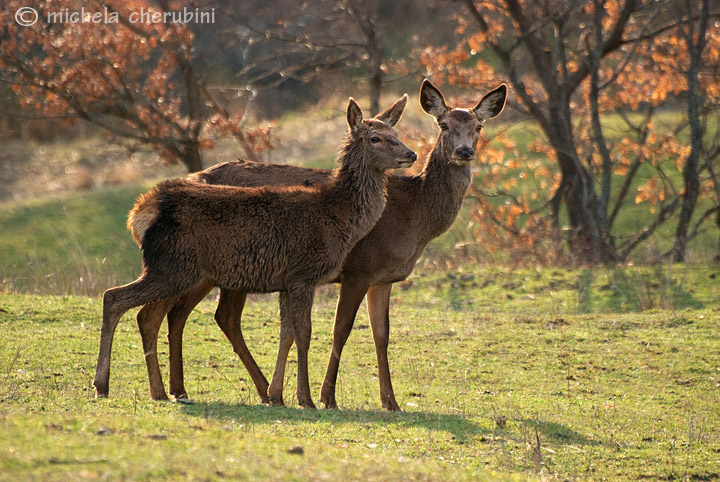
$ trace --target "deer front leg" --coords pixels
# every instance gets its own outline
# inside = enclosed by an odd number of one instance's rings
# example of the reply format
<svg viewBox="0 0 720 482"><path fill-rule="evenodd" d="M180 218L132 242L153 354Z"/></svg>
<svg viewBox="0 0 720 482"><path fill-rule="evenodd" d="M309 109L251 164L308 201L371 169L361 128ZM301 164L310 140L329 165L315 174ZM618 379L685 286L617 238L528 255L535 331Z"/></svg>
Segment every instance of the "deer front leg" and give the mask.
<svg viewBox="0 0 720 482"><path fill-rule="evenodd" d="M358 309L369 286L367 283L353 280L343 280L337 305L333 333L332 348L325 377L321 391L321 400L327 409L337 409L336 396L336 383L341 355L345 344L351 332Z"/></svg>
<svg viewBox="0 0 720 482"><path fill-rule="evenodd" d="M170 393L176 400L190 402L184 385L184 379L182 349L182 338L184 329L187 319L192 311L207 295L215 285L210 281L206 281L197 285L186 292L178 299L167 314L168 324L169 359L170 366L169 371L169 385Z"/></svg>
<svg viewBox="0 0 720 482"><path fill-rule="evenodd" d="M269 384L251 354L245 343L241 328L242 314L246 299L246 293L238 291L221 289L219 303L215 315L215 320L231 343L235 352L240 358L254 383L263 403L269 403L268 392Z"/></svg>
<svg viewBox="0 0 720 482"><path fill-rule="evenodd" d="M294 329L288 315L283 316L283 312L288 311L287 302L287 292L280 292L279 299L281 317L279 348L272 380L268 388L268 399L270 404L280 406L284 405L283 394L284 380L285 370L290 349L294 341Z"/></svg>
<svg viewBox="0 0 720 482"><path fill-rule="evenodd" d="M150 395L153 400L168 400L159 367L157 355L157 341L159 330L166 313L175 302L175 298L171 297L144 305L137 315L137 321L142 339L143 347L150 387Z"/></svg>
<svg viewBox="0 0 720 482"><path fill-rule="evenodd" d="M304 408L315 408L310 392L308 370L308 354L311 336L311 312L314 295L314 285L294 285L286 291L280 293L281 341L281 352L283 347L283 334L287 338L287 330L291 328L294 336L298 354L297 395L299 405ZM280 359L283 354L287 357L287 352L278 354L278 360L275 373L270 387L270 397L275 396L275 391L279 385L281 391L284 374L284 368L285 362ZM282 376L278 377L278 372L281 367L283 371ZM290 345L285 342L288 349Z"/></svg>
<svg viewBox="0 0 720 482"><path fill-rule="evenodd" d="M378 365L378 373L382 406L388 410L393 411L399 411L400 409L394 395L390 374L387 351L389 339L389 307L392 284L386 284L370 287L367 293L367 307L375 345Z"/></svg>

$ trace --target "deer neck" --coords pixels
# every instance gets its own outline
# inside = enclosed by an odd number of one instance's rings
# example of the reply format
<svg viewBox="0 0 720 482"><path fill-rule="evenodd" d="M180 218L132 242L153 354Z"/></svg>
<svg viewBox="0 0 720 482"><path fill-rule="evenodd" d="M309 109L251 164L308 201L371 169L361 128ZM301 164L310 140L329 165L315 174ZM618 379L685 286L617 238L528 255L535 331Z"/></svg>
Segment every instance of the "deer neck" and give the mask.
<svg viewBox="0 0 720 482"><path fill-rule="evenodd" d="M442 144L438 138L421 175L422 179L422 194L417 201L423 204L421 209L429 236L434 237L447 230L453 223L462 205L463 200L472 181L472 171L470 165L464 166L459 166L450 162L443 154Z"/></svg>
<svg viewBox="0 0 720 482"><path fill-rule="evenodd" d="M386 202L386 173L368 167L365 151L361 139L354 142L349 142L344 146L340 160L340 165L335 174L336 180L335 184L338 194L348 203L347 210L349 214L348 223L352 231L348 233L350 242L354 243L366 235L379 220L384 210Z"/></svg>

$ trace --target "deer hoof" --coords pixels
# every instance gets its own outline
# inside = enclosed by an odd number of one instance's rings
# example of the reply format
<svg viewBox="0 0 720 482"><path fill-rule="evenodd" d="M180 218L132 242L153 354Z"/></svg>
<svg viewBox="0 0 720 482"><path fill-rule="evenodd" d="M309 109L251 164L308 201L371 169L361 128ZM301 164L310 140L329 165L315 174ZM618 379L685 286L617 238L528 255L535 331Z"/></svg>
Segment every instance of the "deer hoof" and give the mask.
<svg viewBox="0 0 720 482"><path fill-rule="evenodd" d="M93 385L95 389L95 398L108 398L108 396L109 390L107 386L103 387L102 387L98 384L93 383Z"/></svg>
<svg viewBox="0 0 720 482"><path fill-rule="evenodd" d="M328 384L324 384L321 390L321 401L324 405L326 409L338 409L335 397L334 384L332 387Z"/></svg>
<svg viewBox="0 0 720 482"><path fill-rule="evenodd" d="M311 400L309 400L305 402L299 402L300 407L304 409L310 409L314 410L317 408Z"/></svg>
<svg viewBox="0 0 720 482"><path fill-rule="evenodd" d="M186 394L182 394L184 395L177 396L172 399L177 403L184 404L195 404L194 400L190 399Z"/></svg>
<svg viewBox="0 0 720 482"><path fill-rule="evenodd" d="M324 405L326 409L337 409L338 407L334 397L327 399L321 399L321 400Z"/></svg>
<svg viewBox="0 0 720 482"><path fill-rule="evenodd" d="M402 411L399 406L395 399L389 397L383 401L383 408L384 408L389 411L394 411L398 412Z"/></svg>

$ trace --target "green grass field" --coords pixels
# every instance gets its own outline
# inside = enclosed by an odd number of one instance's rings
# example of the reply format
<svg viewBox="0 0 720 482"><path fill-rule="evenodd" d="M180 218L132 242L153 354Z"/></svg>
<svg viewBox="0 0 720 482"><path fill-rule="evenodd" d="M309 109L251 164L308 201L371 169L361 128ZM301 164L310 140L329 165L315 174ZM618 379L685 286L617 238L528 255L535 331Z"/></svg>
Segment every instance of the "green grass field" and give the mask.
<svg viewBox="0 0 720 482"><path fill-rule="evenodd" d="M285 394L286 408L261 406L251 381L213 320L214 301L204 301L189 318L185 339L186 386L195 403L190 405L150 401L140 337L131 311L119 324L114 345L109 400L96 400L91 386L98 348L102 291L138 277L142 255L125 228L126 216L138 195L152 186L152 182L0 205L0 480L367 480L699 481L720 480L720 267L708 264L718 238L715 227L704 232L690 245L691 264L580 269L540 268L512 269L511 253L490 254L477 244L463 258L455 247L471 242L470 199L452 229L431 243L411 279L396 286L392 297L390 363L396 395L404 413L387 413L381 409L373 341L363 307L343 356L336 390L340 410L301 411L294 400L296 363L292 352ZM266 376L270 378L278 341L277 296L250 296L243 321L247 341ZM311 390L318 399L330 347L337 288L322 286L316 298L310 361ZM640 228L649 215L649 207L631 200L617 232L627 234ZM672 242L672 221L638 251L638 259L652 259ZM167 371L167 344L163 327L159 349L163 372ZM537 133L519 126L518 144L526 144ZM330 167L330 154L312 165Z"/></svg>
<svg viewBox="0 0 720 482"><path fill-rule="evenodd" d="M151 183L78 194L73 194L21 203L7 203L0 214L0 270L3 290L15 292L74 294L97 294L112 286L130 281L139 275L141 270L141 252L125 227L128 212L139 195L151 187Z"/></svg>
<svg viewBox="0 0 720 482"><path fill-rule="evenodd" d="M154 183L149 182L88 192L75 193L23 202L0 204L0 291L31 293L97 295L107 288L132 281L141 272L141 253L125 227L127 215L139 195L149 189ZM515 253L491 252L473 239L473 224L470 214L474 202L469 198L452 228L429 244L419 265L437 267L455 263L469 255L471 260L480 260L485 264L505 264L518 261ZM716 250L717 234L714 228L705 231L689 245L688 258L696 263L710 259ZM639 258L654 258L673 244L674 222L664 227L638 251ZM647 205L628 207L629 218L623 221L626 226L632 225L632 230L640 229L642 219L648 219ZM704 210L698 207L697 216ZM463 246L458 253L457 246Z"/></svg>
<svg viewBox="0 0 720 482"><path fill-rule="evenodd" d="M294 400L295 360L290 362L286 391L287 408L262 407L247 374L212 319L214 302L203 302L190 318L185 335L186 385L195 405L150 401L139 334L131 314L122 319L114 342L110 399L95 400L91 386L99 337L101 303L97 298L0 294L0 480L210 480L266 478L272 480L710 480L720 478L720 353L717 339L720 268L676 266L672 269L516 270L467 266L454 271L419 274L395 289L392 303L390 360L397 397L404 413L385 413L380 407L374 350L365 313L361 311L343 357L338 383L339 410L301 411ZM256 296L247 305L244 327L249 346L269 377L278 338L276 296ZM311 389L318 398L330 345L336 288L324 286L316 299L310 363ZM158 350L166 371L167 347L163 330Z"/></svg>

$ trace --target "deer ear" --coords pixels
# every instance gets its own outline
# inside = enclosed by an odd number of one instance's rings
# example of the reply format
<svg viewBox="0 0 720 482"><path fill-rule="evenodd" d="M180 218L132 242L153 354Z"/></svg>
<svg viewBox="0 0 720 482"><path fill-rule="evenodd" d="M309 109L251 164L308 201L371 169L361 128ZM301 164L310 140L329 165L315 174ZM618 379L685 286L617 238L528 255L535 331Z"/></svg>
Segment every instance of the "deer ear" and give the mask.
<svg viewBox="0 0 720 482"><path fill-rule="evenodd" d="M423 110L430 115L438 118L448 110L442 94L429 80L425 79L421 85L420 96L420 103Z"/></svg>
<svg viewBox="0 0 720 482"><path fill-rule="evenodd" d="M350 128L351 132L355 133L362 126L363 116L362 112L355 100L351 97L349 100L347 110L347 121Z"/></svg>
<svg viewBox="0 0 720 482"><path fill-rule="evenodd" d="M500 86L485 95L473 110L478 118L481 122L495 117L503 111L506 102L507 94L507 87L505 84L501 84Z"/></svg>
<svg viewBox="0 0 720 482"><path fill-rule="evenodd" d="M405 94L397 101L390 107L383 112L374 117L375 119L383 122L391 127L394 127L398 123L401 118L407 104L408 96L409 95Z"/></svg>

